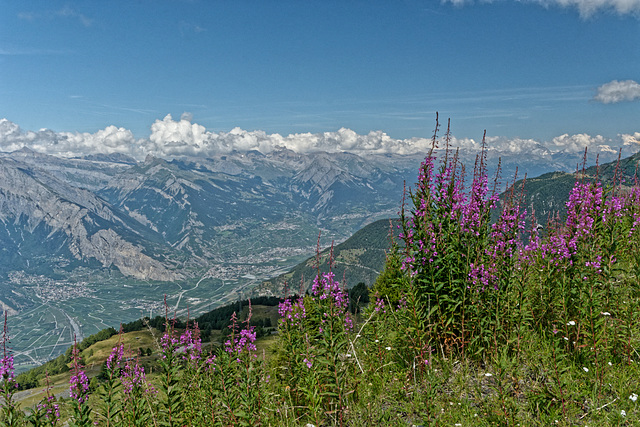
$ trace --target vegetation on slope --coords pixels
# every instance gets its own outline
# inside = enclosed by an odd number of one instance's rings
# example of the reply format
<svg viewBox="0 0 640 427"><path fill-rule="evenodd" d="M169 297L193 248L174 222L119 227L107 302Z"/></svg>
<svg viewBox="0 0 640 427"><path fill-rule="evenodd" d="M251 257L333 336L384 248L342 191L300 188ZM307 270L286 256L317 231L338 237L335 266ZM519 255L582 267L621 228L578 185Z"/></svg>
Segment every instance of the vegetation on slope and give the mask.
<svg viewBox="0 0 640 427"><path fill-rule="evenodd" d="M288 272L277 277L264 282L256 289L255 293L282 296L288 293L295 293L306 292L310 287L319 270L322 274L329 271L329 258L333 257L331 267L333 272L346 286L351 287L361 282L368 286L372 285L380 273L384 264L387 251L391 243L391 233L397 224L397 220L383 219L374 222L359 230L344 242L333 247L321 251L318 256L311 257Z"/></svg>
<svg viewBox="0 0 640 427"><path fill-rule="evenodd" d="M557 214L564 214L565 204L575 183L577 174L585 182L593 182L598 181L604 185L620 185L623 189L633 186L638 173L637 165L640 160L640 152L632 156L619 161L591 167L584 169L572 174L561 172L550 172L534 178L529 177L514 184L515 188L523 188L524 196L523 205L530 213L535 213L535 219L538 223L542 224Z"/></svg>

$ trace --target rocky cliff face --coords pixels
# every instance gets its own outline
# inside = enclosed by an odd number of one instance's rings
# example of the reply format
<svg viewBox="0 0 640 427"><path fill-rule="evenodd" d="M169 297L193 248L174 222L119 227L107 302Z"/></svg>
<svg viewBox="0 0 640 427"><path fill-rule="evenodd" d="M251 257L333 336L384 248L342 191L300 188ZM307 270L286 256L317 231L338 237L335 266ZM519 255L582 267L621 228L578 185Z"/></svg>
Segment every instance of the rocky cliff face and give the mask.
<svg viewBox="0 0 640 427"><path fill-rule="evenodd" d="M58 260L64 259L66 264L77 262L86 263L97 261L103 267L116 266L123 274L141 278L160 280L174 280L177 276L158 261L143 253L144 232L137 231L129 220L91 192L68 184L45 171L14 159L0 158L0 221L4 227L3 238L5 248L12 248L16 252L3 251L4 259L2 269L9 270L16 261L19 266L29 264L39 258L28 252L23 253L22 249L37 246L38 240L43 239L42 245L51 249L50 255Z"/></svg>

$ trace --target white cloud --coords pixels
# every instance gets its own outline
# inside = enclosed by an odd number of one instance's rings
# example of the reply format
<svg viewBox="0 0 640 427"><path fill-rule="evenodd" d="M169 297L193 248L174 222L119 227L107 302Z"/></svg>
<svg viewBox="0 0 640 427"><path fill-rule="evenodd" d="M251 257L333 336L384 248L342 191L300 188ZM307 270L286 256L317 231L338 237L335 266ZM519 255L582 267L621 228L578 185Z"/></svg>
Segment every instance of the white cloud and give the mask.
<svg viewBox="0 0 640 427"><path fill-rule="evenodd" d="M186 32L202 33L203 32L207 31L207 29L197 24L192 23L184 21L180 21L179 24L179 28L182 35L184 36Z"/></svg>
<svg viewBox="0 0 640 427"><path fill-rule="evenodd" d="M32 21L35 19L35 15L33 13L29 12L21 12L17 15L19 19L20 19L28 21Z"/></svg>
<svg viewBox="0 0 640 427"><path fill-rule="evenodd" d="M63 8L57 12L57 15L65 17L73 18L77 18L81 22L83 26L87 27L91 26L93 20L71 8L71 7L67 5Z"/></svg>
<svg viewBox="0 0 640 427"><path fill-rule="evenodd" d="M623 146L627 147L631 147L632 150L640 150L640 132L635 132L633 135L629 134L624 134L620 135L621 139L623 143Z"/></svg>
<svg viewBox="0 0 640 427"><path fill-rule="evenodd" d="M149 151L158 153L162 156L174 154L175 155L192 155L201 150L208 144L212 134L206 131L205 127L191 122L185 118L183 113L183 118L175 122L169 114L162 120L156 120L151 127L151 134L149 138L151 144L146 147Z"/></svg>
<svg viewBox="0 0 640 427"><path fill-rule="evenodd" d="M244 152L254 150L267 154L275 150L286 148L299 153L305 153L321 151L332 152L345 151L360 155L381 154L420 155L427 153L431 146L431 138L394 139L382 131L374 131L361 135L350 129L344 128L332 132L291 134L286 136L270 134L260 130L248 131L237 127L227 132L211 132L201 125L193 122L190 113L184 113L180 120L175 120L169 115L152 123L150 138L136 139L130 130L114 126L109 126L94 133L58 132L44 129L37 132L23 130L16 124L6 119L0 119L0 151L9 152L27 147L42 153L70 157L99 153L105 154L120 153L142 160L148 155L166 158L185 156L208 157L238 151ZM640 150L640 131L632 134L622 134L614 139L584 134L565 134L554 138L550 141L492 136L486 138L488 152L494 157L500 156L544 161L559 153L574 155L583 152L586 147L590 153L614 154L621 146L625 157ZM451 146L471 155L478 153L481 147L481 140L451 137ZM440 149L445 148L441 139Z"/></svg>
<svg viewBox="0 0 640 427"><path fill-rule="evenodd" d="M611 150L607 140L602 135L591 136L587 134L577 134L573 135L563 134L563 135L553 138L549 147L554 151L559 152L574 153L583 152L586 148L590 151L599 147L603 147L606 151Z"/></svg>
<svg viewBox="0 0 640 427"><path fill-rule="evenodd" d="M486 137L487 151L492 151L516 155L526 153L535 155L538 157L547 157L553 152L546 146L540 142L530 139L515 138L511 139L503 137ZM480 151L481 145L479 141L478 143L471 147L470 148L476 151Z"/></svg>
<svg viewBox="0 0 640 427"><path fill-rule="evenodd" d="M592 16L596 13L602 11L613 11L621 15L632 14L640 14L640 0L525 0L523 1L541 4L546 7L557 6L568 8L576 8L584 19ZM459 7L464 5L473 3L473 0L442 0L443 3L449 3ZM481 3L491 3L491 0L485 0Z"/></svg>
<svg viewBox="0 0 640 427"><path fill-rule="evenodd" d="M632 80L620 81L614 80L599 87L598 87L596 96L594 98L595 101L601 102L606 104L627 101L640 100L640 84Z"/></svg>
<svg viewBox="0 0 640 427"><path fill-rule="evenodd" d="M51 130L43 129L37 132L29 131L22 131L18 125L6 119L0 119L0 150L7 152L15 151L27 147L42 153L70 157L100 153L105 154L120 153L138 157L142 155L140 148L140 141L137 141L130 130L114 126L110 126L95 133L61 132L55 132Z"/></svg>
<svg viewBox="0 0 640 427"><path fill-rule="evenodd" d="M607 11L614 11L617 13L622 15L640 12L640 0L533 0L543 4L558 5L564 7L574 7L578 9L582 17L589 17L602 10Z"/></svg>
<svg viewBox="0 0 640 427"><path fill-rule="evenodd" d="M460 7L466 4L467 3L472 3L473 0L443 0L443 3L451 2L454 6Z"/></svg>

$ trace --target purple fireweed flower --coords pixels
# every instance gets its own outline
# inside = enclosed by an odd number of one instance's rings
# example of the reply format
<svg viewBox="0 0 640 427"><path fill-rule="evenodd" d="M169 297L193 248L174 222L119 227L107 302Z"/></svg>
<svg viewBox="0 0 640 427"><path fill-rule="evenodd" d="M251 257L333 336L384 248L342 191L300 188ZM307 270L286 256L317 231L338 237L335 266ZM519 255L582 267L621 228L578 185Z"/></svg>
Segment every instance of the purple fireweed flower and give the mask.
<svg viewBox="0 0 640 427"><path fill-rule="evenodd" d="M4 382L10 381L14 379L14 360L13 355L9 355L4 357L0 360L0 376Z"/></svg>
<svg viewBox="0 0 640 427"><path fill-rule="evenodd" d="M74 343L72 353L72 374L69 381L70 386L69 387L70 397L77 401L81 405L87 401L89 392L89 388L88 379L84 371L84 367L80 363L80 353L75 342Z"/></svg>
<svg viewBox="0 0 640 427"><path fill-rule="evenodd" d="M496 285L494 283L497 278L496 273L494 266L486 266L483 264L476 266L473 262L470 265L470 273L468 273L468 277L470 282L475 286L477 291L483 291L488 288L489 288L490 284L494 284L494 289L496 289Z"/></svg>
<svg viewBox="0 0 640 427"><path fill-rule="evenodd" d="M594 261L587 261L584 266L590 267L594 269L599 273L601 272L601 268L602 256L598 255Z"/></svg>
<svg viewBox="0 0 640 427"><path fill-rule="evenodd" d="M229 338L225 343L225 350L228 354L236 357L238 362L242 361L239 356L244 353L248 354L253 357L258 357L255 353L257 349L254 343L256 339L255 327L250 325L251 313L251 306L249 306L249 317L242 323L245 323L245 327L237 332L238 325L236 313L234 312L231 318L231 323L229 326L232 332Z"/></svg>
<svg viewBox="0 0 640 427"><path fill-rule="evenodd" d="M74 373L71 377L69 381L70 385L69 389L70 397L77 401L80 404L84 403L88 398L89 387L88 383L88 379L85 373L81 368L82 367L78 365L75 369Z"/></svg>
<svg viewBox="0 0 640 427"><path fill-rule="evenodd" d="M193 331L191 329L187 328L184 332L179 339L180 343L182 346L180 350L184 353L182 356L183 360L188 360L195 361L200 359L202 353L201 340L197 323Z"/></svg>
<svg viewBox="0 0 640 427"><path fill-rule="evenodd" d="M19 387L15 381L14 372L14 359L9 349L7 351L7 343L9 343L8 323L7 320L8 316L6 310L4 313L4 322L2 340L2 358L0 361L0 392L4 393L8 391L14 392L12 389Z"/></svg>
<svg viewBox="0 0 640 427"><path fill-rule="evenodd" d="M346 312L345 315L344 322L344 326L347 331L352 331L354 328L354 324L353 319L349 312Z"/></svg>
<svg viewBox="0 0 640 427"><path fill-rule="evenodd" d="M121 381L125 395L130 396L137 390L140 390L146 393L156 393L155 389L151 385L147 383L144 367L138 365L138 361L133 362L129 359L121 373Z"/></svg>
<svg viewBox="0 0 640 427"><path fill-rule="evenodd" d="M124 346L121 342L120 344L115 346L112 350L106 361L106 365L108 369L114 369L119 367L121 362L123 358L124 350Z"/></svg>
<svg viewBox="0 0 640 427"><path fill-rule="evenodd" d="M279 304L279 308L280 322L286 324L293 326L300 326L302 323L302 319L306 318L306 310L303 298L301 297L296 299L288 298Z"/></svg>
<svg viewBox="0 0 640 427"><path fill-rule="evenodd" d="M333 272L332 272L322 274L322 277L317 276L314 280L311 290L312 295L318 297L320 300L329 299L335 307L345 309L348 305L348 293L342 289L339 282L335 281Z"/></svg>
<svg viewBox="0 0 640 427"><path fill-rule="evenodd" d="M255 356L257 356L254 353L257 349L254 343L256 339L256 334L253 326L250 326L245 329L242 329L241 331L225 342L225 351L230 354L240 355L241 353L246 352Z"/></svg>
<svg viewBox="0 0 640 427"><path fill-rule="evenodd" d="M214 373L217 367L216 359L217 361L217 356L213 354L210 355L210 356L205 359L205 368L209 371Z"/></svg>
<svg viewBox="0 0 640 427"><path fill-rule="evenodd" d="M52 424L60 420L59 404L55 403L55 397L50 395L46 399L43 403L39 403L36 407L40 410L45 411L44 417L51 422L47 424Z"/></svg>
<svg viewBox="0 0 640 427"><path fill-rule="evenodd" d="M160 341L161 346L163 351L163 358L166 358L166 354L173 354L176 350L180 341L180 340L173 335L173 330L171 329L163 335Z"/></svg>

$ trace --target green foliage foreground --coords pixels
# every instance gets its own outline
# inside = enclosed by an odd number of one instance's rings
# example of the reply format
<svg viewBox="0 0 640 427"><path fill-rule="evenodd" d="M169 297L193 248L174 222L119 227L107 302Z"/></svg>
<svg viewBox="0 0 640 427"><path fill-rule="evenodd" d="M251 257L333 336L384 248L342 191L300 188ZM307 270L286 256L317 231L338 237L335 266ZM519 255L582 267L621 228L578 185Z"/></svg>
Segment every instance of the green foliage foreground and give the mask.
<svg viewBox="0 0 640 427"><path fill-rule="evenodd" d="M68 419L71 425L144 426L263 425L334 425L357 426L384 425L640 425L639 313L640 281L640 186L624 186L618 179L605 189L597 180L576 182L563 220L553 218L545 227L524 231L526 215L517 188L500 204L494 189L490 192L482 154L478 159L469 191L465 189L465 170L449 150L439 163L430 153L420 169L419 182L410 194L401 216L402 244L392 246L385 270L372 289L370 306L357 316L349 311L348 294L331 273L318 274L307 296L287 298L279 307L280 318L274 356L268 359L257 353L255 331L249 319L240 324L233 314L226 343L209 354L202 351L197 325L179 332L169 319L157 349L161 355L159 371L150 376L121 345L114 347L96 387L90 389L75 351L72 367L72 398L60 403L48 397L28 417L15 409L11 357L5 353L2 365L2 425L60 425L60 419Z"/></svg>

